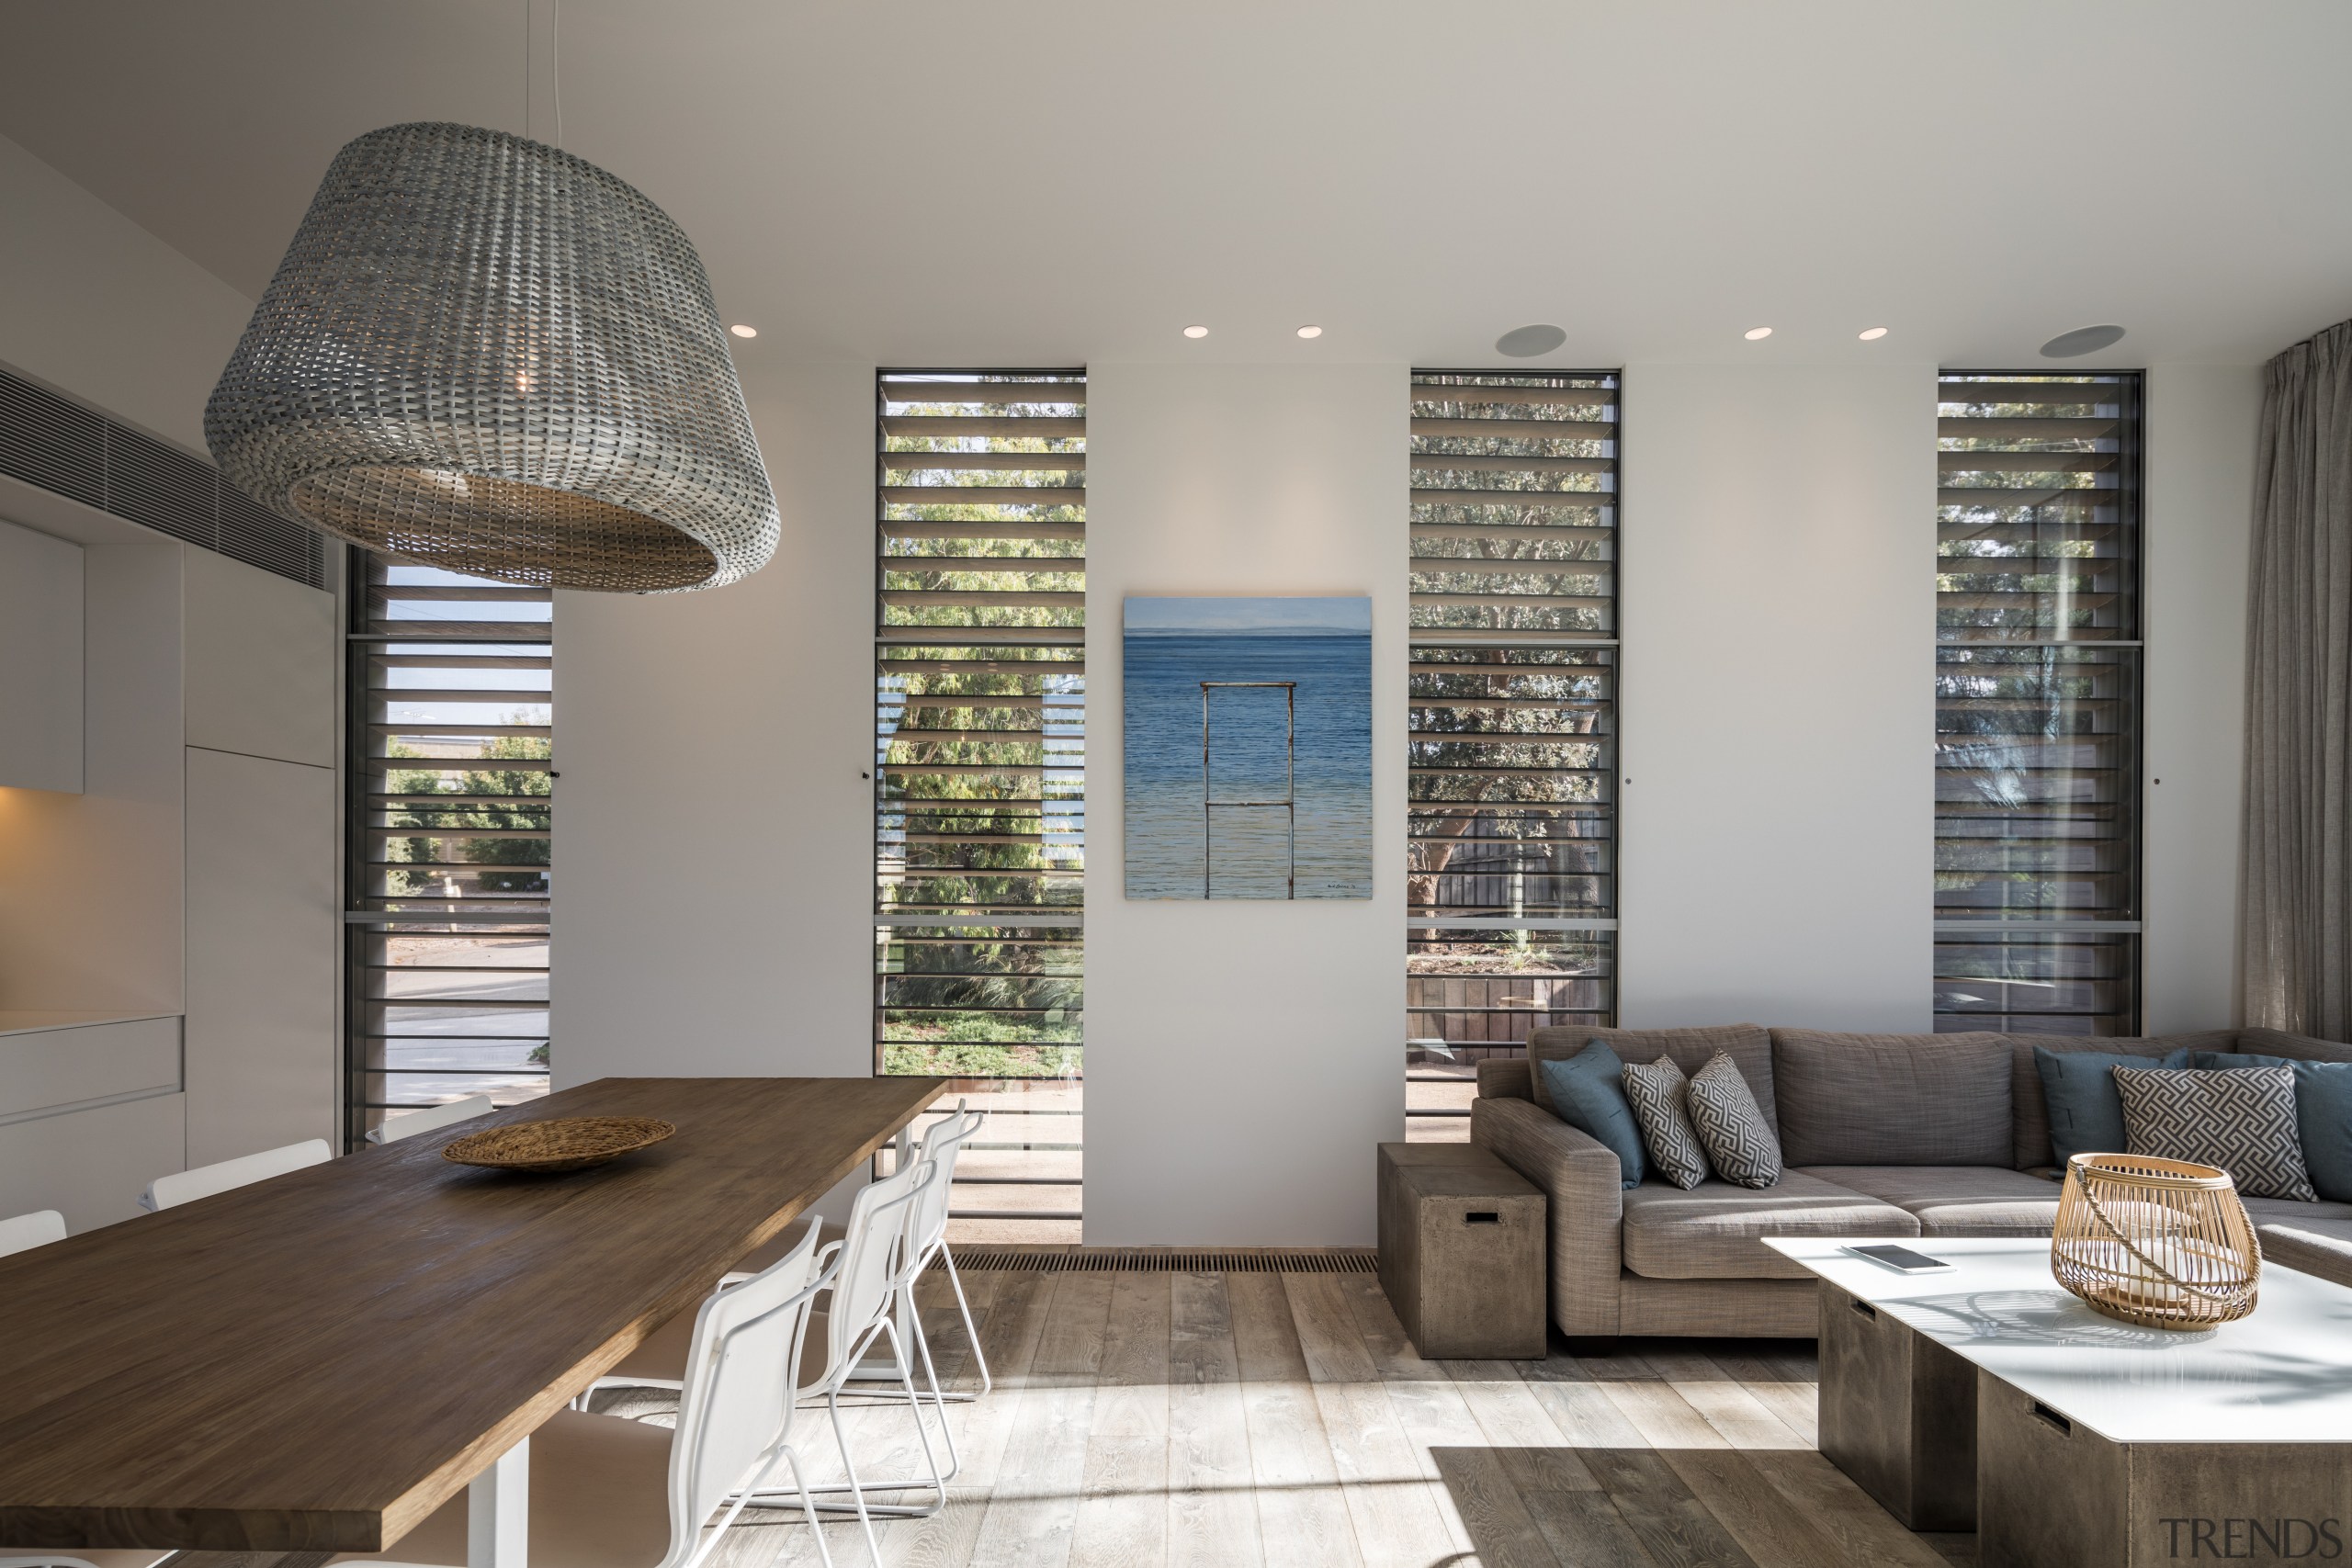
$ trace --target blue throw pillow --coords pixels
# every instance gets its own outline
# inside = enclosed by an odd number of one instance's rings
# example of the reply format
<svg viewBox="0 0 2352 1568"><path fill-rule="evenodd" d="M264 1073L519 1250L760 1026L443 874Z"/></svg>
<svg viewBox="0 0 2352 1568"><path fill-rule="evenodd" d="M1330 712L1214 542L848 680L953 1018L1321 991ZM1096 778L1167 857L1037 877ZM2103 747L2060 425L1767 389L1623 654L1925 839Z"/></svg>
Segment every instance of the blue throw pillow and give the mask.
<svg viewBox="0 0 2352 1568"><path fill-rule="evenodd" d="M2044 1091L2055 1162L2063 1168L2076 1152L2120 1153L2127 1151L2127 1138L2120 1098L2110 1073L2115 1066L2182 1070L2191 1066L2192 1051L2184 1047L2160 1058L2093 1051L2056 1052L2036 1045L2033 1057Z"/></svg>
<svg viewBox="0 0 2352 1568"><path fill-rule="evenodd" d="M2223 1070L2252 1067L2290 1067L2294 1073L2299 1140L2313 1189L2324 1201L2352 1201L2352 1063L2310 1061L2252 1054L2199 1052L2194 1064L2200 1068Z"/></svg>
<svg viewBox="0 0 2352 1568"><path fill-rule="evenodd" d="M1642 1136L1623 1087L1621 1059L1607 1044L1595 1040L1573 1058L1544 1060L1539 1063L1555 1111L1562 1120L1613 1151L1620 1161L1623 1188L1630 1190L1642 1183L1645 1171Z"/></svg>

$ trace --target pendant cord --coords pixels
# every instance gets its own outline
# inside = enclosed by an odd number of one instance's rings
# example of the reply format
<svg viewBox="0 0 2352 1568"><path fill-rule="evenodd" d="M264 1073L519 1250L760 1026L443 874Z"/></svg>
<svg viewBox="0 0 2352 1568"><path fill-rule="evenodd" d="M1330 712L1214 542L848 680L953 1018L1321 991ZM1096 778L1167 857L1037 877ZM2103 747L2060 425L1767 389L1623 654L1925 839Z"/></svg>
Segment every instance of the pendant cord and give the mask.
<svg viewBox="0 0 2352 1568"><path fill-rule="evenodd" d="M551 0L551 82L555 119L554 145L560 149L563 146L563 118L560 90L560 0Z"/></svg>

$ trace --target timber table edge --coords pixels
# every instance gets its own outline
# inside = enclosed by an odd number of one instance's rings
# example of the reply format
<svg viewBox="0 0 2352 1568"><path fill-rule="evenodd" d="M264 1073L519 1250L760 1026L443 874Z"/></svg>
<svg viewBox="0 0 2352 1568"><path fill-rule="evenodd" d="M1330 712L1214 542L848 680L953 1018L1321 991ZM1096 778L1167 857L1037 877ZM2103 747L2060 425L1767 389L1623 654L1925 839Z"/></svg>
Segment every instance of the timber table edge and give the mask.
<svg viewBox="0 0 2352 1568"><path fill-rule="evenodd" d="M890 1085L906 1092L885 1114L888 1124L865 1134L754 1224L742 1247L678 1271L673 1282L592 1349L581 1355L459 1450L379 1506L348 1508L251 1504L218 1506L160 1501L153 1505L7 1500L12 1480L0 1471L0 1552L119 1547L232 1551L372 1551L385 1550L567 1404L658 1327L709 1293L742 1254L775 1238L939 1100L947 1090L947 1078L876 1076L865 1077L653 1078L606 1077L398 1144L368 1146L318 1167L74 1236L51 1247L90 1251L135 1246L138 1235L158 1234L157 1221L183 1228L232 1214L277 1183L351 1179L352 1171L425 1158L437 1168L441 1145L485 1127L577 1112L559 1101L596 1089L608 1099L631 1086L827 1084ZM9 1274L37 1268L46 1247L0 1259L0 1293ZM371 1418L368 1410L353 1408L348 1425L362 1428ZM528 1178L560 1194L559 1178ZM6 1330L6 1301L0 1298L0 1330ZM432 1391L420 1373L419 1397ZM333 1379L334 1369L322 1367L318 1377Z"/></svg>

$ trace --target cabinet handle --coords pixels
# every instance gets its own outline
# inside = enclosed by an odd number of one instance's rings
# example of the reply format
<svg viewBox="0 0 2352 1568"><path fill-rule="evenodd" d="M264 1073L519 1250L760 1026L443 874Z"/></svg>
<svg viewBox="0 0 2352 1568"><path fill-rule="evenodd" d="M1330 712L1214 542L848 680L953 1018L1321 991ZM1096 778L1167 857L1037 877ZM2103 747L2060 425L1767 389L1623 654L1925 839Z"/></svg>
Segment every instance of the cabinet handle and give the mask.
<svg viewBox="0 0 2352 1568"><path fill-rule="evenodd" d="M1499 1212L1470 1212L1465 1213L1464 1221L1467 1224L1499 1224Z"/></svg>
<svg viewBox="0 0 2352 1568"><path fill-rule="evenodd" d="M2071 1436L2071 1420L2038 1400L2030 1404L2030 1414L2064 1436Z"/></svg>
<svg viewBox="0 0 2352 1568"><path fill-rule="evenodd" d="M1849 1298L1849 1306L1856 1312L1866 1318L1875 1320L1878 1314L1877 1311L1873 1305L1859 1298Z"/></svg>

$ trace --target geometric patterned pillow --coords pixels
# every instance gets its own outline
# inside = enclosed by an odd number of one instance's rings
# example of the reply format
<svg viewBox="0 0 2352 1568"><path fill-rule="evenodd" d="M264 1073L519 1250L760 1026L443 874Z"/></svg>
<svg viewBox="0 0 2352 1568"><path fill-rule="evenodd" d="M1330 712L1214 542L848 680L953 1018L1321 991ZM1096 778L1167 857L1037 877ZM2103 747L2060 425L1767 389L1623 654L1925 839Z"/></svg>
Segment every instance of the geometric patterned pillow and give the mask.
<svg viewBox="0 0 2352 1568"><path fill-rule="evenodd" d="M1718 1053L1690 1078L1687 1090L1687 1113L1716 1174L1727 1182L1757 1190L1776 1185L1782 1173L1781 1148L1737 1066L1726 1054Z"/></svg>
<svg viewBox="0 0 2352 1568"><path fill-rule="evenodd" d="M1642 1131L1645 1148L1661 1176L1685 1190L1695 1187L1708 1176L1708 1163L1687 1111L1688 1079L1671 1057L1664 1055L1648 1065L1628 1064L1623 1070L1622 1084Z"/></svg>
<svg viewBox="0 0 2352 1568"><path fill-rule="evenodd" d="M2316 1201L2299 1141L2293 1072L2287 1067L2207 1071L2117 1067L2111 1070L2122 1104L2129 1153L2153 1155L2217 1167L2228 1172L2241 1195Z"/></svg>

